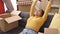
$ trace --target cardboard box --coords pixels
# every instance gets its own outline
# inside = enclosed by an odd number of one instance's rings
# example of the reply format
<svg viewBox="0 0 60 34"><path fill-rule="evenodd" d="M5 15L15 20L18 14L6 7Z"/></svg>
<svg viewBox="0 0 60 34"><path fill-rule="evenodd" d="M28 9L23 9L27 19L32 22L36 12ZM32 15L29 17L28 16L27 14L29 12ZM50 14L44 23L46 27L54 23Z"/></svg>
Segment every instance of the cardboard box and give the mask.
<svg viewBox="0 0 60 34"><path fill-rule="evenodd" d="M30 11L31 5L21 5L23 6L19 5L18 6L18 10L20 11L24 11L25 12Z"/></svg>
<svg viewBox="0 0 60 34"><path fill-rule="evenodd" d="M38 32L38 34L43 34L45 33Z"/></svg>
<svg viewBox="0 0 60 34"><path fill-rule="evenodd" d="M17 5L31 5L32 3L32 1L19 1L18 0Z"/></svg>
<svg viewBox="0 0 60 34"><path fill-rule="evenodd" d="M0 14L0 18L6 18L11 17L11 14L7 13L3 14Z"/></svg>
<svg viewBox="0 0 60 34"><path fill-rule="evenodd" d="M58 29L53 29L55 28L51 29L53 28L44 28L44 33L38 32L38 34L58 34Z"/></svg>
<svg viewBox="0 0 60 34"><path fill-rule="evenodd" d="M20 16L18 15L22 12L20 11L15 11L15 10L10 13L13 15Z"/></svg>
<svg viewBox="0 0 60 34"><path fill-rule="evenodd" d="M25 11L30 11L31 6L32 2L32 0L18 0L17 3L17 10L27 12Z"/></svg>
<svg viewBox="0 0 60 34"><path fill-rule="evenodd" d="M60 0L54 0L53 3L53 5L60 5Z"/></svg>
<svg viewBox="0 0 60 34"><path fill-rule="evenodd" d="M58 34L58 29L57 29L45 28L44 30L44 34Z"/></svg>
<svg viewBox="0 0 60 34"><path fill-rule="evenodd" d="M6 13L5 14L1 14L0 17L0 27L1 31L6 32L13 29L14 28L18 27L18 20L20 20L22 18L20 17L19 16Z"/></svg>
<svg viewBox="0 0 60 34"><path fill-rule="evenodd" d="M59 12L59 8L55 7L51 7L50 13L54 13L54 14Z"/></svg>
<svg viewBox="0 0 60 34"><path fill-rule="evenodd" d="M20 1L33 1L31 0L17 0Z"/></svg>

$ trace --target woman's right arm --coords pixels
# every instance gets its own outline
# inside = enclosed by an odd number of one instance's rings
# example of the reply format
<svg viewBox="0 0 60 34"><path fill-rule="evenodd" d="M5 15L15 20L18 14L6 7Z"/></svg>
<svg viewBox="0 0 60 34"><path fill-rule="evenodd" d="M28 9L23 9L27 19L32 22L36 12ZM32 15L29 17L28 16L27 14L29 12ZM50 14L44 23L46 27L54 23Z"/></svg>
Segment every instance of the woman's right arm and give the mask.
<svg viewBox="0 0 60 34"><path fill-rule="evenodd" d="M30 12L30 17L33 16L34 16L34 12L35 6L37 2L37 0L34 0L31 7Z"/></svg>

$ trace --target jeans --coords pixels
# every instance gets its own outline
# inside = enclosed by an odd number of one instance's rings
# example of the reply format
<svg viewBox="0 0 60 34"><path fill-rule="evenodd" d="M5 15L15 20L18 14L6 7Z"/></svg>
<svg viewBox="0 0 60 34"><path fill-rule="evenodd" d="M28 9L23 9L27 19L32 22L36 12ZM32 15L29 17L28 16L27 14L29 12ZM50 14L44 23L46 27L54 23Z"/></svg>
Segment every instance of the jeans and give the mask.
<svg viewBox="0 0 60 34"><path fill-rule="evenodd" d="M37 34L37 32L31 29L27 28L26 28L19 34Z"/></svg>

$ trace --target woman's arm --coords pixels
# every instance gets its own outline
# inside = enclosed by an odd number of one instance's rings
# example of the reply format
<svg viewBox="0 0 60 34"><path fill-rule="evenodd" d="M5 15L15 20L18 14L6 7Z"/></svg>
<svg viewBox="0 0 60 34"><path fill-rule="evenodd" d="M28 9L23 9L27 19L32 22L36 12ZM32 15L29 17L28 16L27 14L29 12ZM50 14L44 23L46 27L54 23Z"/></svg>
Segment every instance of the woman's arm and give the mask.
<svg viewBox="0 0 60 34"><path fill-rule="evenodd" d="M11 0L3 0L4 4L5 3L8 10L8 12L12 12L12 10L14 10L13 6L11 2Z"/></svg>
<svg viewBox="0 0 60 34"><path fill-rule="evenodd" d="M34 0L31 7L30 12L30 16L34 16L34 12L35 6L37 2L37 0Z"/></svg>
<svg viewBox="0 0 60 34"><path fill-rule="evenodd" d="M49 1L44 13L43 18L46 19L47 19L48 13L50 10L53 0L51 0Z"/></svg>

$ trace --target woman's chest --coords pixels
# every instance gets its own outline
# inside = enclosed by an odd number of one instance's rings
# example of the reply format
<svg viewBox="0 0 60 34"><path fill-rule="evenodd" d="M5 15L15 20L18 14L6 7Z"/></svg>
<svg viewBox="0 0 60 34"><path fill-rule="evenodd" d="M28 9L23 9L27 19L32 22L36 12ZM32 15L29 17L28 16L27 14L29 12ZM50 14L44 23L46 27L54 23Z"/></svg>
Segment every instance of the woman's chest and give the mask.
<svg viewBox="0 0 60 34"><path fill-rule="evenodd" d="M30 21L34 22L37 21L37 22L42 20L42 18L38 17L39 18L35 17L31 17L27 20L30 22Z"/></svg>

